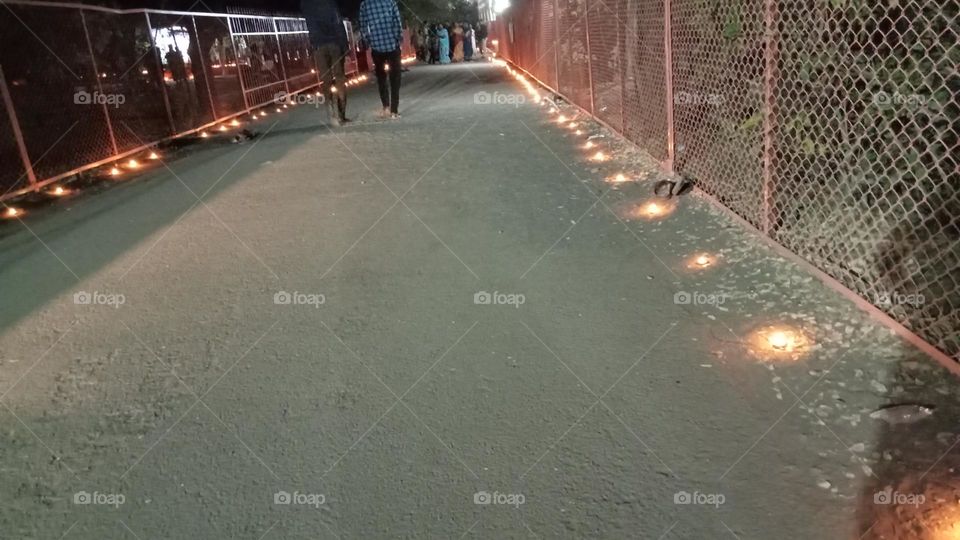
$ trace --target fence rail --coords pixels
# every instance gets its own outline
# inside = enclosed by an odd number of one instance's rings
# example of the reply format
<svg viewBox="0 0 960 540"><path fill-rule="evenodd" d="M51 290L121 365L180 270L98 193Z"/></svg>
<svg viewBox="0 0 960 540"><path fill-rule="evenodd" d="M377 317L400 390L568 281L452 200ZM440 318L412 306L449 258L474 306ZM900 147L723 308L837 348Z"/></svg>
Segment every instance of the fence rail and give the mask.
<svg viewBox="0 0 960 540"><path fill-rule="evenodd" d="M137 9L125 10L51 2L4 0L0 8L3 45L0 49L0 177L0 201L22 195L87 168L105 164L168 139L187 134L270 103L279 92L297 93L320 85L304 19L300 18ZM349 74L358 70L357 51L349 24L345 21L352 43L345 63Z"/></svg>
<svg viewBox="0 0 960 540"><path fill-rule="evenodd" d="M921 0L906 2L869 2L794 0L528 0L510 10L494 24L490 37L498 41L499 53L660 160L666 169L692 178L706 192L775 241L810 262L955 360L960 361L960 47L960 20L956 3Z"/></svg>

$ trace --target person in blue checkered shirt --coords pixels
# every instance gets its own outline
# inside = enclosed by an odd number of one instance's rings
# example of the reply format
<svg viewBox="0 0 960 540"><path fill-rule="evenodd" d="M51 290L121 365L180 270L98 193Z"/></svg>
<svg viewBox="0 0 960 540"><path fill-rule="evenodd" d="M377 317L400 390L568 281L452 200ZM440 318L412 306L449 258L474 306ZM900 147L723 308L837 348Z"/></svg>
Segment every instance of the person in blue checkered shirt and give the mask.
<svg viewBox="0 0 960 540"><path fill-rule="evenodd" d="M399 10L395 0L363 0L359 14L359 28L367 45L371 48L382 106L381 117L401 118L398 112L402 66L401 55L402 25ZM386 77L389 70L389 85Z"/></svg>

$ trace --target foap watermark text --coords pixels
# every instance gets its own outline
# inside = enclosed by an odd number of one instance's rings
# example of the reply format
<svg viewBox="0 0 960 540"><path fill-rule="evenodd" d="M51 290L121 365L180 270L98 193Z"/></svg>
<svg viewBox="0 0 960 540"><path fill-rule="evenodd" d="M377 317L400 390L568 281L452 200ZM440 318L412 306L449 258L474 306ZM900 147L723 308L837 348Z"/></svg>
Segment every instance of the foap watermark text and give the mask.
<svg viewBox="0 0 960 540"><path fill-rule="evenodd" d="M274 303L277 305L303 305L312 306L317 309L326 302L325 295L322 294L310 293L280 291L274 294Z"/></svg>
<svg viewBox="0 0 960 540"><path fill-rule="evenodd" d="M117 308L126 303L125 295L118 293L107 293L95 291L91 292L85 291L79 291L74 293L73 298L74 304L79 305L101 305L110 306Z"/></svg>
<svg viewBox="0 0 960 540"><path fill-rule="evenodd" d="M484 491L479 491L473 494L474 503L478 505L502 505L513 506L517 508L525 503L525 495L517 493L503 493L496 491L492 492Z"/></svg>
<svg viewBox="0 0 960 540"><path fill-rule="evenodd" d="M517 308L526 303L525 295L516 293L503 293L496 291L491 293L486 291L481 291L474 294L474 303L478 305L511 305Z"/></svg>
<svg viewBox="0 0 960 540"><path fill-rule="evenodd" d="M474 94L474 103L480 105L509 105L518 107L526 102L526 97L522 94L508 94L497 92L491 92L481 91Z"/></svg>
<svg viewBox="0 0 960 540"><path fill-rule="evenodd" d="M282 490L274 493L273 497L275 505L290 505L311 506L318 508L325 503L325 495L318 493L302 493L298 491L290 492Z"/></svg>
<svg viewBox="0 0 960 540"><path fill-rule="evenodd" d="M84 90L75 91L73 98L76 105L104 105L118 108L126 102L126 98L124 94L108 94L97 91L91 93Z"/></svg>

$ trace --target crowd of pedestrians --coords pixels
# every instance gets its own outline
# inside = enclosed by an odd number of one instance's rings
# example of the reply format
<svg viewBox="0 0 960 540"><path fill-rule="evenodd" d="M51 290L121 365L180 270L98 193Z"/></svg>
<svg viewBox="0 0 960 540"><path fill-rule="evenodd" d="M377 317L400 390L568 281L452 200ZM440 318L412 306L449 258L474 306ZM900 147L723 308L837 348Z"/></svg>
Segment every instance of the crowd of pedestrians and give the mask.
<svg viewBox="0 0 960 540"><path fill-rule="evenodd" d="M475 28L469 23L426 24L421 27L412 29L410 35L411 43L417 54L417 58L430 64L443 64L470 61L477 57L481 57L485 52L487 33L486 25L481 23Z"/></svg>
<svg viewBox="0 0 960 540"><path fill-rule="evenodd" d="M401 46L403 38L403 26L397 0L362 0L356 26L365 47L371 51L382 108L377 113L381 118L400 119L399 104L402 71ZM349 52L349 44L344 23L335 0L301 0L301 8L306 21L322 85L323 94L329 110L331 125L338 126L351 121L346 114L346 92L344 62ZM486 25L481 23L475 28L469 22L425 24L410 30L411 43L419 59L430 64L445 64L470 61L485 54L487 31Z"/></svg>

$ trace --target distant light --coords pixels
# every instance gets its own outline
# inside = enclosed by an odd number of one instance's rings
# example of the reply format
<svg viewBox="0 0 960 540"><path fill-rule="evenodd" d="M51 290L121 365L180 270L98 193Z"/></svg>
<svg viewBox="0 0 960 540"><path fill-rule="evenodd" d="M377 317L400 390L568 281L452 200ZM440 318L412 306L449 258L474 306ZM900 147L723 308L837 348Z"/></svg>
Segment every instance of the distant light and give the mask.
<svg viewBox="0 0 960 540"><path fill-rule="evenodd" d="M582 130L579 130L579 129L575 131L576 136L577 135L581 135L583 134Z"/></svg>
<svg viewBox="0 0 960 540"><path fill-rule="evenodd" d="M207 132L203 131L200 135L201 138L208 138L209 136L209 134Z"/></svg>
<svg viewBox="0 0 960 540"><path fill-rule="evenodd" d="M159 155L155 152L151 152L148 157L151 160L157 160L159 159Z"/></svg>
<svg viewBox="0 0 960 540"><path fill-rule="evenodd" d="M222 131L227 131L228 129L226 125L220 125L219 127L219 131L224 132Z"/></svg>
<svg viewBox="0 0 960 540"><path fill-rule="evenodd" d="M147 75L149 74L149 71L147 69L143 69L140 74Z"/></svg>
<svg viewBox="0 0 960 540"><path fill-rule="evenodd" d="M606 161L607 157L602 151L598 151L597 153L593 155L591 159L594 161L598 161L599 162Z"/></svg>
<svg viewBox="0 0 960 540"><path fill-rule="evenodd" d="M236 127L240 125L240 123L237 119L233 119L230 123L231 126Z"/></svg>
<svg viewBox="0 0 960 540"><path fill-rule="evenodd" d="M697 257L695 261L699 266L706 266L710 264L711 262L710 258L704 255L700 255L702 256Z"/></svg>
<svg viewBox="0 0 960 540"><path fill-rule="evenodd" d="M567 119L565 115L561 115L557 118L557 122L563 124L561 123L565 123L567 120Z"/></svg>
<svg viewBox="0 0 960 540"><path fill-rule="evenodd" d="M499 44L499 41L495 39L490 42L495 46Z"/></svg>
<svg viewBox="0 0 960 540"><path fill-rule="evenodd" d="M14 218L18 217L22 214L22 210L14 207L7 207L5 214L4 214L6 218Z"/></svg>
<svg viewBox="0 0 960 540"><path fill-rule="evenodd" d="M139 168L140 164L139 163L136 159L130 159L127 163L127 167L131 169L135 169Z"/></svg>
<svg viewBox="0 0 960 540"><path fill-rule="evenodd" d="M311 73L314 74L316 74L316 69L311 69Z"/></svg>
<svg viewBox="0 0 960 540"><path fill-rule="evenodd" d="M584 148L586 149L590 149L594 147L595 145L592 141L588 141L584 144Z"/></svg>
<svg viewBox="0 0 960 540"><path fill-rule="evenodd" d="M51 194L55 196L62 196L66 194L67 193L65 189L61 186L57 186L51 190L50 193Z"/></svg>
<svg viewBox="0 0 960 540"><path fill-rule="evenodd" d="M278 113L282 113L282 109L278 107L277 109L276 107L276 112Z"/></svg>
<svg viewBox="0 0 960 540"><path fill-rule="evenodd" d="M338 91L337 87L334 85L332 85L331 88L331 92L333 93L337 93Z"/></svg>
<svg viewBox="0 0 960 540"><path fill-rule="evenodd" d="M110 169L109 174L112 176L118 176L122 174L122 173L121 169L115 166Z"/></svg>

